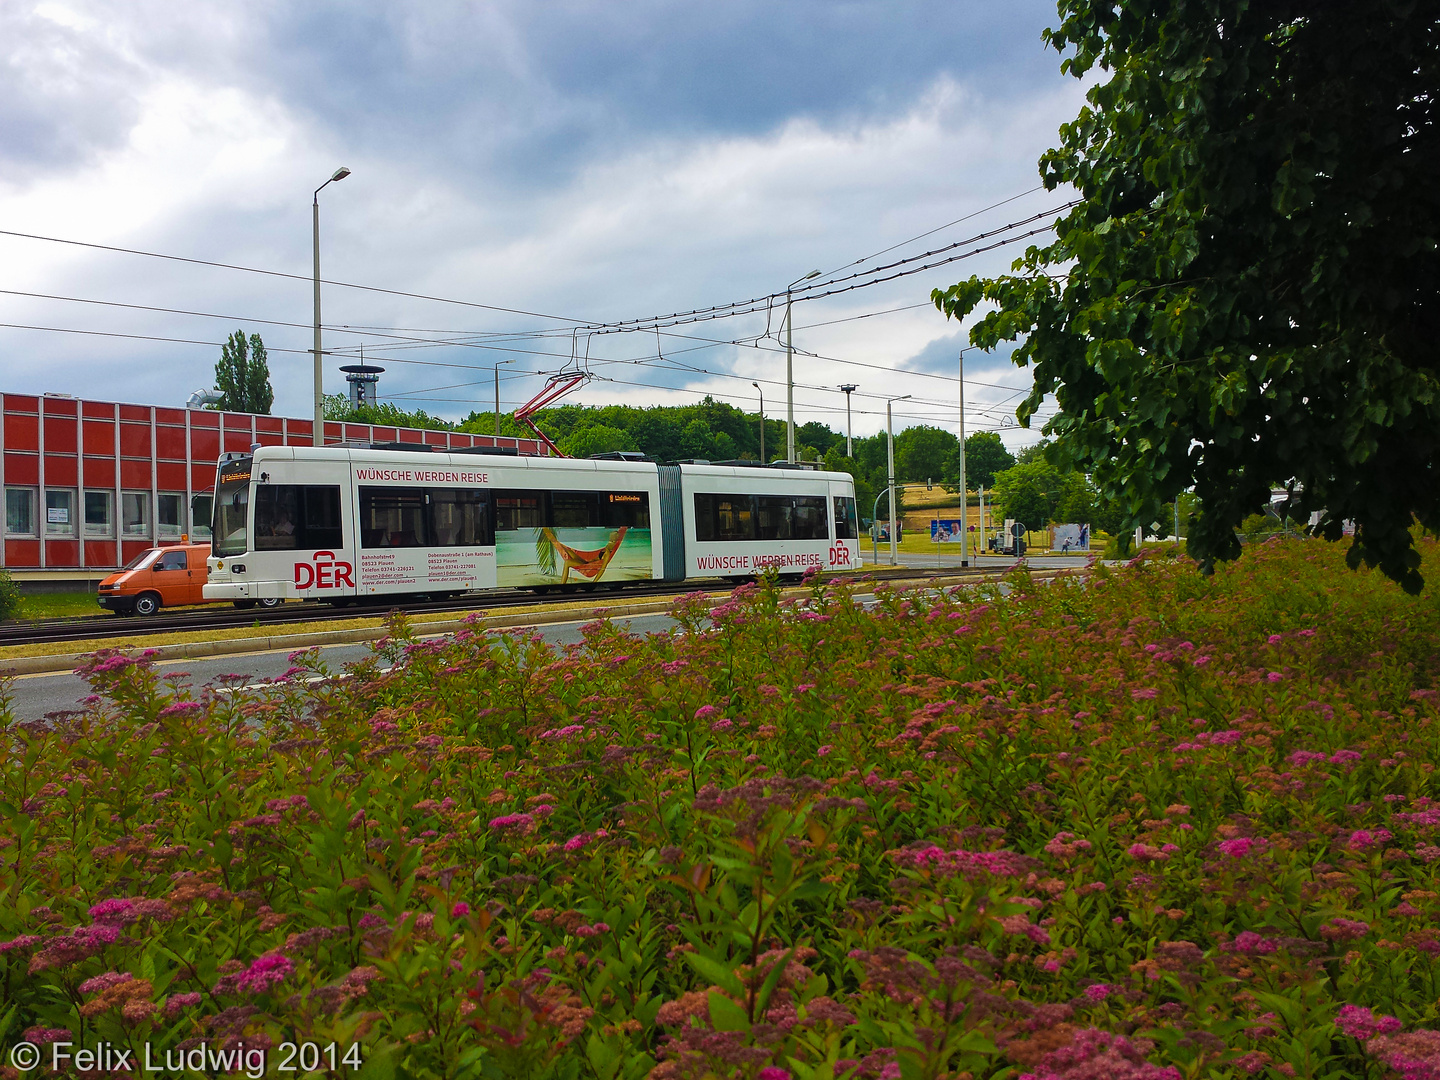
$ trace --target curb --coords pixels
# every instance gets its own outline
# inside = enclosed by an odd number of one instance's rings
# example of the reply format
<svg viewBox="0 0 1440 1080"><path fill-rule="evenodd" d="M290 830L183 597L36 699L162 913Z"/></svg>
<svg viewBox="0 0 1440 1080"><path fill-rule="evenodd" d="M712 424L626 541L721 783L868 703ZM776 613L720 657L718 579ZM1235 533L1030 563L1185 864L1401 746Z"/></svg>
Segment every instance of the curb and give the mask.
<svg viewBox="0 0 1440 1080"><path fill-rule="evenodd" d="M284 650L292 651L317 646L368 642L388 636L386 626L331 631L171 644L120 650L129 656L148 652L152 660L196 659ZM666 613L684 594L657 601L622 603L588 609L580 608L490 616L474 622L451 619L412 624L418 638L436 637L466 629L484 630L588 621L592 619ZM91 651L0 660L0 678L37 674L55 674L73 671ZM972 571L968 574L930 578L915 582L917 586L933 588L976 583L989 579ZM708 595L707 606L711 608L729 600L728 592ZM782 590L783 595L793 595L802 591L801 587ZM1034 575L1038 579L1052 575L1057 571L1042 571ZM897 579L878 579L874 585L888 585Z"/></svg>

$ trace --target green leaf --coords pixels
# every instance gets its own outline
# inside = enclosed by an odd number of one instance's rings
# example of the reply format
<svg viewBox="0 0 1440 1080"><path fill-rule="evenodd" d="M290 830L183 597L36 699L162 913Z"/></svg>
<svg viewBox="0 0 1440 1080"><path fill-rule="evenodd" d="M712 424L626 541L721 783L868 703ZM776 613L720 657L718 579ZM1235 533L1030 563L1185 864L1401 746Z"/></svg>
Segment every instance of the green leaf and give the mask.
<svg viewBox="0 0 1440 1080"><path fill-rule="evenodd" d="M683 956L693 969L704 979L735 997L744 997L745 987L733 969L727 964L697 952L684 952Z"/></svg>

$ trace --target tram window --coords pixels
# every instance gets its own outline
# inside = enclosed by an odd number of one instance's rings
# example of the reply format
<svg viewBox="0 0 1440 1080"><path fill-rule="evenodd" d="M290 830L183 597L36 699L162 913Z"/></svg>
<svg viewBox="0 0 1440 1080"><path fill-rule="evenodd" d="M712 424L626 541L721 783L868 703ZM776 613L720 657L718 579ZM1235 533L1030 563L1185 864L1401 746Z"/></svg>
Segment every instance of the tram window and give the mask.
<svg viewBox="0 0 1440 1080"><path fill-rule="evenodd" d="M599 518L593 523L611 529L622 527L647 530L650 526L648 492L604 492L596 495Z"/></svg>
<svg viewBox="0 0 1440 1080"><path fill-rule="evenodd" d="M495 528L497 532L544 527L544 509L541 493L518 491L496 491L495 496Z"/></svg>
<svg viewBox="0 0 1440 1080"><path fill-rule="evenodd" d="M756 517L753 496L722 494L695 494L696 539L703 542L746 541L756 539Z"/></svg>
<svg viewBox="0 0 1440 1080"><path fill-rule="evenodd" d="M855 500L847 496L833 496L836 535L837 539L857 539L858 533Z"/></svg>
<svg viewBox="0 0 1440 1080"><path fill-rule="evenodd" d="M258 485L255 491L255 550L334 550L343 547L339 487L327 485L268 485Z"/></svg>
<svg viewBox="0 0 1440 1080"><path fill-rule="evenodd" d="M488 521L488 493L468 490L438 490L429 492L433 541L436 546L472 546L493 544Z"/></svg>
<svg viewBox="0 0 1440 1080"><path fill-rule="evenodd" d="M359 492L361 541L362 547L369 548L430 546L424 490L360 487Z"/></svg>
<svg viewBox="0 0 1440 1080"><path fill-rule="evenodd" d="M552 527L565 529L578 528L586 528L599 524L596 493L576 491L555 491L550 493L551 512L548 524Z"/></svg>
<svg viewBox="0 0 1440 1080"><path fill-rule="evenodd" d="M794 510L792 539L803 540L828 540L830 533L825 496L794 496L793 500Z"/></svg>

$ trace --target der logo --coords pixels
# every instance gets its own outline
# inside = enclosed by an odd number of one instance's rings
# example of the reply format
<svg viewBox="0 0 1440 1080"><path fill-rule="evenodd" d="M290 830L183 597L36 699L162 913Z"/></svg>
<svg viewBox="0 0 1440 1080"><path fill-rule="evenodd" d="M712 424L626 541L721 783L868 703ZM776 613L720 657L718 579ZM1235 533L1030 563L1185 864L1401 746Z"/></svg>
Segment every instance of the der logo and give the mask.
<svg viewBox="0 0 1440 1080"><path fill-rule="evenodd" d="M848 546L841 541L837 541L829 550L829 564L833 566L842 564L847 565L851 565L851 555Z"/></svg>
<svg viewBox="0 0 1440 1080"><path fill-rule="evenodd" d="M322 550L314 554L312 563L298 562L294 564L294 584L297 590L338 588L344 586L354 587L353 574L353 567L350 562L336 560L333 552Z"/></svg>

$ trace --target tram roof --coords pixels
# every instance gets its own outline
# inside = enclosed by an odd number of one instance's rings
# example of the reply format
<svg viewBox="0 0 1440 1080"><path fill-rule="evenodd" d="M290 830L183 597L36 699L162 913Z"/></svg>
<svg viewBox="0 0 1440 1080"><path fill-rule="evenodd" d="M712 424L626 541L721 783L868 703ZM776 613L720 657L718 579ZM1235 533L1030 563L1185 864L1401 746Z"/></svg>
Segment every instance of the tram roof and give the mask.
<svg viewBox="0 0 1440 1080"><path fill-rule="evenodd" d="M544 471L589 471L625 474L652 472L658 467L655 462L553 457L478 454L442 450L420 451L352 447L260 446L253 451L252 459L257 462L352 462L374 464L434 465L442 461L450 465L499 469L534 469ZM680 463L683 472L718 476L745 475L760 478L851 480L848 473L809 469L756 465Z"/></svg>

